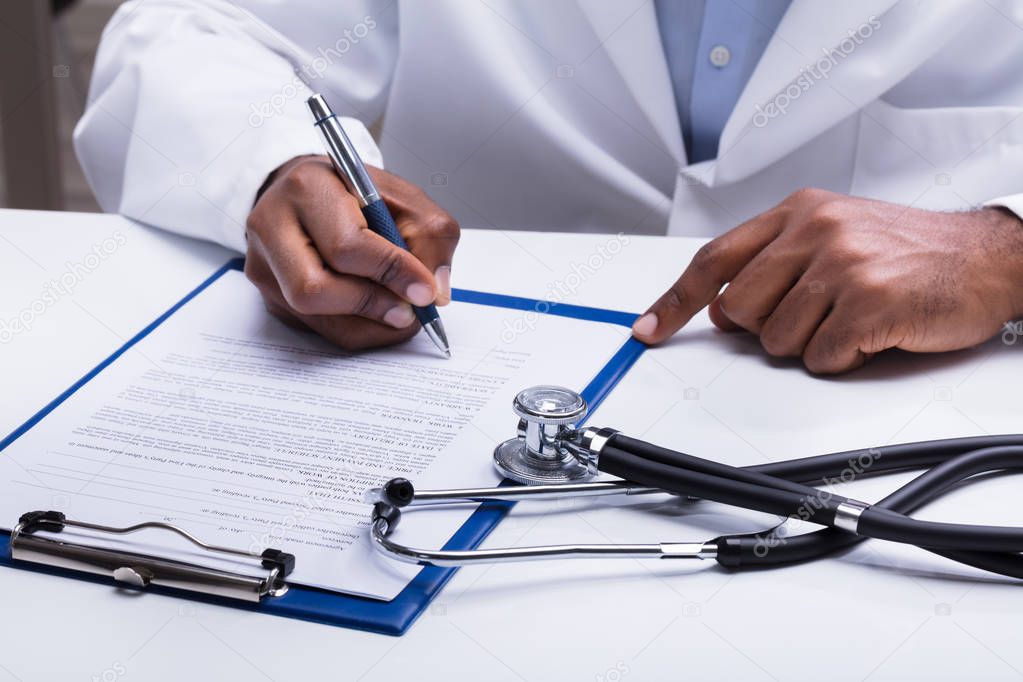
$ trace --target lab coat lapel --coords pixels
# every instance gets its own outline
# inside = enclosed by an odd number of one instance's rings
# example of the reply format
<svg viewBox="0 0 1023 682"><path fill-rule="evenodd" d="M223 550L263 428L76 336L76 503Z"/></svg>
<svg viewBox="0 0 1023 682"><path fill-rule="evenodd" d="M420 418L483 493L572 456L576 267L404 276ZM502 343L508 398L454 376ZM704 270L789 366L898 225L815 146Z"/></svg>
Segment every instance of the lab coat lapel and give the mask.
<svg viewBox="0 0 1023 682"><path fill-rule="evenodd" d="M636 9L622 7L626 4L612 4L604 0L581 0L580 7L590 23L598 39L643 113L657 134L668 153L684 166L685 154L671 80L662 45L653 2L643 0ZM622 11L608 11L616 5Z"/></svg>
<svg viewBox="0 0 1023 682"><path fill-rule="evenodd" d="M738 181L760 171L880 96L940 49L964 22L970 10L967 2L920 4L906 0L866 0L836 3L813 0L794 0L776 31L723 130L718 161L712 165L712 173L701 178L709 184L724 184Z"/></svg>

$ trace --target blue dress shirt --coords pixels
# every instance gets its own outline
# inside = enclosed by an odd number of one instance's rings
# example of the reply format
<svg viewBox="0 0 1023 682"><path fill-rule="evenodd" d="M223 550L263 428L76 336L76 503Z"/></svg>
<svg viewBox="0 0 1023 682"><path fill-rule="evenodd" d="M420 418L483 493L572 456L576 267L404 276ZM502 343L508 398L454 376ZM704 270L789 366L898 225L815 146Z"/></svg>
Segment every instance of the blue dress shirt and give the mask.
<svg viewBox="0 0 1023 682"><path fill-rule="evenodd" d="M686 151L690 164L717 157L720 135L741 93L789 5L791 0L655 0L656 15L671 78Z"/></svg>

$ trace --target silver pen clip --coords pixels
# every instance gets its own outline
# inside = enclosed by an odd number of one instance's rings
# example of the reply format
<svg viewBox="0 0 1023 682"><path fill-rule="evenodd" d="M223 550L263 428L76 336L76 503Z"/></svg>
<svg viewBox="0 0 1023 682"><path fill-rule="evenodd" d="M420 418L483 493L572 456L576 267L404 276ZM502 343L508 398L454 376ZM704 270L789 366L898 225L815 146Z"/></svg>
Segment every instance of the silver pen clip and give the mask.
<svg viewBox="0 0 1023 682"><path fill-rule="evenodd" d="M315 94L307 100L307 105L313 115L315 126L320 128L328 154L338 174L349 193L356 197L361 206L365 207L379 200L381 196L360 157L337 117L321 94Z"/></svg>

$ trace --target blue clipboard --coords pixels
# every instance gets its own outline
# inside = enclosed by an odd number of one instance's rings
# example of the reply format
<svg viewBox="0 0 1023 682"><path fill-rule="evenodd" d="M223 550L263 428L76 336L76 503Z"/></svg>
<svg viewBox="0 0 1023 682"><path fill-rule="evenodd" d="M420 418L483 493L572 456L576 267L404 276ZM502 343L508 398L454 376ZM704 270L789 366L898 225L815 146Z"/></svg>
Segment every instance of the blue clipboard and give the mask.
<svg viewBox="0 0 1023 682"><path fill-rule="evenodd" d="M147 590L194 600L337 626L397 636L405 632L458 569L426 566L392 601L383 601L293 584L285 595L253 604L215 596L151 585ZM637 316L629 313L454 288L452 295L454 301L513 309L631 327ZM0 453L40 421L64 401L229 270L243 270L244 259L235 259L225 265L0 442ZM590 406L591 414L642 354L646 346L630 337L581 392ZM460 550L477 548L514 504L506 502L488 502L481 505L448 541L443 549ZM0 532L0 565L32 570L106 584L117 584L110 578L25 562L14 562L10 555L10 532Z"/></svg>

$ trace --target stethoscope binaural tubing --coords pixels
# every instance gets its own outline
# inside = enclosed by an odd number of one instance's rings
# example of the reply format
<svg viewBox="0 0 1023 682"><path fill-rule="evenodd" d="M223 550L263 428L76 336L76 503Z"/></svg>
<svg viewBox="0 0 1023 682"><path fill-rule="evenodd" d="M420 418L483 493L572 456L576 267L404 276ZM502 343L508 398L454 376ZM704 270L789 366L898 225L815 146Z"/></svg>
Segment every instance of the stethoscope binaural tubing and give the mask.
<svg viewBox="0 0 1023 682"><path fill-rule="evenodd" d="M401 493L375 505L372 538L388 555L411 562L438 565L453 565L576 556L638 556L716 559L719 564L733 568L755 568L809 561L873 538L919 546L957 562L1015 578L1023 578L1023 528L920 521L907 515L964 480L982 473L1006 472L1023 467L1023 435L986 436L911 443L829 454L747 467L735 467L664 448L616 433L602 447L598 469L624 481L477 490L489 493L473 496L473 490L416 492L406 480ZM797 536L781 535L776 528L757 533L722 536L706 542L639 545L565 545L457 551L417 550L393 542L389 537L405 505L449 501L538 498L579 494L643 494L666 491L782 516L798 518L831 527ZM843 475L856 461L870 462L858 475L866 476L931 467L877 503L867 504L807 485Z"/></svg>
<svg viewBox="0 0 1023 682"><path fill-rule="evenodd" d="M1023 467L1023 435L1007 435L913 443L768 464L743 469L701 459L624 437L616 438L601 453L601 470L641 483L656 479L660 488L683 494L694 494L728 504L789 517L804 509L810 522L833 527L772 543L777 537L760 534L717 537L717 562L732 567L760 566L807 561L871 538L916 545L964 564L1023 579L1023 528L944 523L913 519L905 515L936 498L961 481L978 474L1009 471ZM933 467L877 503L864 506L852 533L835 528L837 510L850 498L829 494L825 500L819 490L801 483L839 475L843 468L863 456L877 458L865 475L873 475L928 466ZM820 507L805 504L810 498L820 501ZM758 495L747 495L754 488Z"/></svg>

